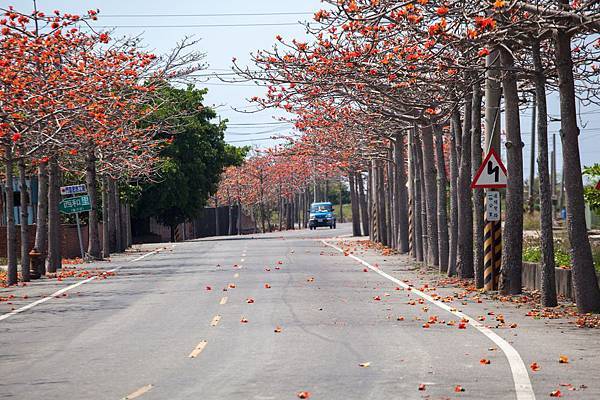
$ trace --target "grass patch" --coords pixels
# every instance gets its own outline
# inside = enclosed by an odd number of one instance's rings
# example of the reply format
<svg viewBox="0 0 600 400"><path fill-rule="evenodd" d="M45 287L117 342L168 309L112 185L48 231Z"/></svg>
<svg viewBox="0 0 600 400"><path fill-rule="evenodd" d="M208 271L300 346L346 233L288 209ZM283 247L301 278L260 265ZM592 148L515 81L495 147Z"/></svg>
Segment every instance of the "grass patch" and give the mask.
<svg viewBox="0 0 600 400"><path fill-rule="evenodd" d="M525 212L523 215L523 229L526 230L540 230L540 213L539 211L535 211L532 213Z"/></svg>
<svg viewBox="0 0 600 400"><path fill-rule="evenodd" d="M351 222L352 220L352 211L351 204L343 204L343 213L344 221L347 222ZM340 220L340 205L338 204L334 204L334 214L338 223Z"/></svg>

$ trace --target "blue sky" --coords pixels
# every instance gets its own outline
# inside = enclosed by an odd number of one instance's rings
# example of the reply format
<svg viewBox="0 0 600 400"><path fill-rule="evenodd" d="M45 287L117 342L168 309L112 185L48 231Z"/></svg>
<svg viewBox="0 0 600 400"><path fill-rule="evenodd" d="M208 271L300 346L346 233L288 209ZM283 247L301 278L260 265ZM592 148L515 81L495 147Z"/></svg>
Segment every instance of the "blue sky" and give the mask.
<svg viewBox="0 0 600 400"><path fill-rule="evenodd" d="M118 26L115 35L141 35L149 49L159 54L168 51L176 42L188 35L200 40L197 49L205 53L209 68L207 72L222 73L231 72L231 59L236 57L240 65L249 64L249 53L272 46L277 34L290 38L301 38L305 36L303 27L296 22L311 18L314 12L322 7L319 0L294 1L290 0L264 0L251 2L246 0L220 0L216 1L196 0L161 1L151 0L108 0L86 1L64 0L38 0L38 9L49 11L58 9L64 12L83 13L87 10L97 8L101 11L96 25ZM209 89L205 104L217 106L219 115L230 120L226 140L237 145L253 145L264 147L276 143L269 139L273 134L289 133L289 125L271 123L278 121L274 118L285 113L271 110L250 114L236 112L232 108L248 110L256 109L245 100L262 93L263 89L251 84L225 84L215 77L200 85ZM21 9L30 9L33 2L24 0L12 1L0 0L0 4L5 6L11 4ZM189 25L224 25L257 24L290 24L282 26L263 26L195 27ZM200 14L247 14L236 16L197 16ZM292 13L289 15L247 15L262 13ZM160 28L156 25L176 26ZM267 123L268 125L245 125ZM163 15L178 15L169 18ZM144 18L139 15L153 15Z"/></svg>
<svg viewBox="0 0 600 400"><path fill-rule="evenodd" d="M101 12L98 25L137 27L117 28L116 34L129 35L141 34L149 49L159 53L166 52L178 40L186 36L202 39L197 48L206 53L210 72L221 73L230 71L232 58L236 57L240 65L248 64L250 52L270 47L275 41L275 35L280 34L286 38L304 38L304 28L295 22L311 18L311 14L322 7L320 0L263 0L259 1L233 0L204 1L180 0L171 2L152 0L99 0L95 1L57 0L38 0L38 7L43 10L59 9L65 12L82 13L91 8L99 8ZM214 78L207 81L205 85L209 90L206 100L207 105L217 105L220 116L229 120L229 127L226 140L237 145L248 144L263 147L275 144L268 138L274 134L284 134L289 132L289 127L284 125L273 125L274 118L285 114L271 110L250 114L236 112L231 108L246 109L251 105L245 99L262 94L262 89L250 84L225 84ZM580 108L582 127L580 139L582 164L589 165L599 161L600 147L600 111L599 107ZM524 143L524 163L525 177L529 177L530 121L531 110L524 110L522 114L522 129ZM550 133L557 133L557 161L559 172L562 165L558 122L550 122ZM284 26L222 27L190 27L189 25L289 24ZM21 9L31 8L32 1L19 0L13 1L0 0L0 4L4 6L11 4ZM549 113L556 118L559 114L558 103L552 94L549 100ZM189 16L201 14L234 14L247 14L236 16ZM247 15L261 13L294 13L291 15ZM160 28L156 25L167 25L176 27ZM186 16L165 17L174 14ZM145 18L139 15L153 15Z"/></svg>

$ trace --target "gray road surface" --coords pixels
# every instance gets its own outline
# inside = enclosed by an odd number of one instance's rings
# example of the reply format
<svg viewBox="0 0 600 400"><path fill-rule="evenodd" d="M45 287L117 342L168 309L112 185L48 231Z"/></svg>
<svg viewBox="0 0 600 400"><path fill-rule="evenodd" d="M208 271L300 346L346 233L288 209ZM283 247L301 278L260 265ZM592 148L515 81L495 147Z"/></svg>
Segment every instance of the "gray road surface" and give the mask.
<svg viewBox="0 0 600 400"><path fill-rule="evenodd" d="M465 330L446 323L457 318L405 290L395 290L398 285L322 243L320 239L349 234L349 226L340 224L337 230L299 231L238 238L214 238L178 244L134 262L135 255L118 258L105 268L121 267L113 278L92 281L19 314L0 321L0 399L124 399L241 399L274 400L297 399L298 392L309 391L312 399L438 399L455 398L478 399L517 399L509 360L493 341L469 325ZM502 312L508 324L517 322L518 328L505 327L494 331L514 347L526 366L537 398L549 398L550 391L560 389L564 398L600 399L600 336L597 331L581 330L561 322L539 321L524 317L525 311L507 304L456 300L450 304L474 317ZM402 257L382 257L371 251L356 255L387 272L418 287L429 281ZM1 314L35 301L76 281L38 283L24 288L5 290L0 295L15 294L15 300L0 304ZM437 291L442 296L457 294L453 287ZM558 364L559 354L569 355L569 364ZM535 361L542 367L535 373L528 366ZM439 322L422 328L433 315ZM482 358L491 360L489 365L480 364ZM572 384L576 391L559 384ZM455 392L456 384L466 391Z"/></svg>

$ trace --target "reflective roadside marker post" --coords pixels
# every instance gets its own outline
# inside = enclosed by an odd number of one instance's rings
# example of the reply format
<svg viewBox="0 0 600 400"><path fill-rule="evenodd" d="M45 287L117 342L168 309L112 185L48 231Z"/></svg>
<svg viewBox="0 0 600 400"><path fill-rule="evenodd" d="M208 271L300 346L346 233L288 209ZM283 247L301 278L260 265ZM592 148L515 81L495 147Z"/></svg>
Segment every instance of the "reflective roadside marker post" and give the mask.
<svg viewBox="0 0 600 400"><path fill-rule="evenodd" d="M473 180L471 187L472 189L481 188L486 189L485 197L484 258L484 291L490 291L497 290L498 286L500 273L502 252L501 198L500 191L497 189L505 188L507 180L506 169L497 153L492 148L483 161Z"/></svg>

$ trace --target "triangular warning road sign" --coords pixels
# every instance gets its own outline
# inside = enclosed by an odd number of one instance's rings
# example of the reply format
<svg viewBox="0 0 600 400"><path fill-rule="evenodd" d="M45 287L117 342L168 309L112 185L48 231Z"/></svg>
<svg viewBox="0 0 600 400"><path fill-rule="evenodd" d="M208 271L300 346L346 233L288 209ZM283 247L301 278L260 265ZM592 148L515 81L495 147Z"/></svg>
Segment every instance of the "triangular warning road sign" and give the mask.
<svg viewBox="0 0 600 400"><path fill-rule="evenodd" d="M478 170L471 185L471 189L480 188L505 188L507 184L507 171L499 156L494 149L491 149Z"/></svg>

